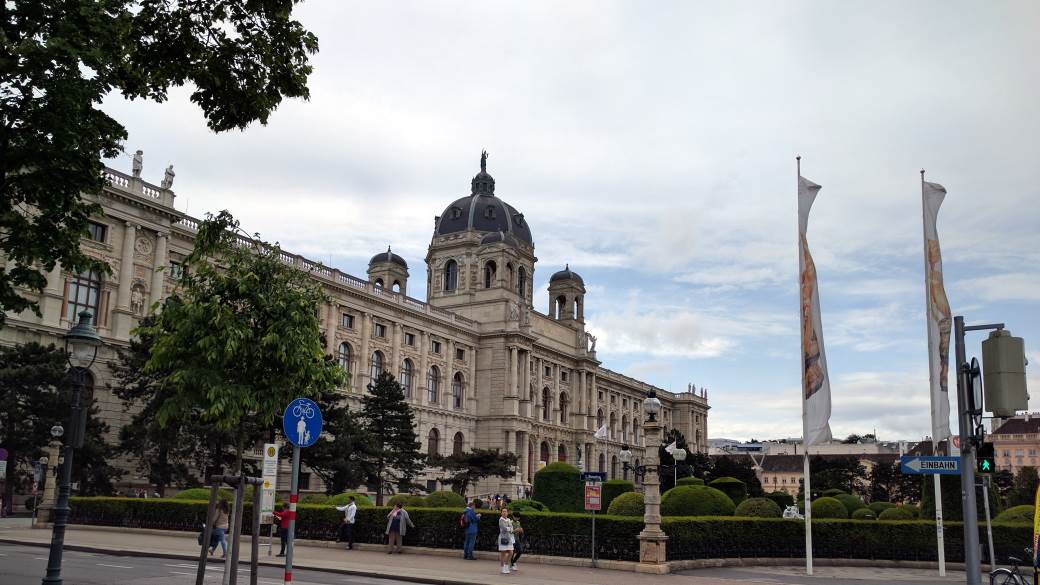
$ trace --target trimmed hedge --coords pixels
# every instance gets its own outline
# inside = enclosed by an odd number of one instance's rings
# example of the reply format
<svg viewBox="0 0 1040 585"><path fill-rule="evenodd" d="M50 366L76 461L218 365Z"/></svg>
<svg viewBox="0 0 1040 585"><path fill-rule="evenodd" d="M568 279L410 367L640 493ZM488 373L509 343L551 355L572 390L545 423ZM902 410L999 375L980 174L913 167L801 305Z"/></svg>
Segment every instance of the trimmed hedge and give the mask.
<svg viewBox="0 0 1040 585"><path fill-rule="evenodd" d="M685 477L679 479L676 483L676 487L683 486L702 485L706 485L704 480L700 478L694 477Z"/></svg>
<svg viewBox="0 0 1040 585"><path fill-rule="evenodd" d="M735 510L735 506L730 498L720 490L707 486L681 486L669 490L663 494L661 501L661 514L665 516L732 516Z"/></svg>
<svg viewBox="0 0 1040 585"><path fill-rule="evenodd" d="M636 491L633 482L625 480L608 480L602 484L602 509L607 510L614 499L624 493Z"/></svg>
<svg viewBox="0 0 1040 585"><path fill-rule="evenodd" d="M880 501L869 503L868 507L877 517L886 509L892 508L898 506L895 504L890 502Z"/></svg>
<svg viewBox="0 0 1040 585"><path fill-rule="evenodd" d="M833 497L843 504L850 515L858 509L867 508L866 505L860 497L849 494L839 494Z"/></svg>
<svg viewBox="0 0 1040 585"><path fill-rule="evenodd" d="M338 506L342 506L348 503L349 496L355 496L355 503L358 508L369 507L373 507L374 504L370 497L365 494L357 492L344 492L327 498L325 502L327 505Z"/></svg>
<svg viewBox="0 0 1040 585"><path fill-rule="evenodd" d="M836 488L831 488L821 493L820 497L833 497L844 494L846 495L849 493L844 490Z"/></svg>
<svg viewBox="0 0 1040 585"><path fill-rule="evenodd" d="M607 511L610 515L638 517L643 517L645 510L645 506L643 494L636 492L627 492L620 495L613 500Z"/></svg>
<svg viewBox="0 0 1040 585"><path fill-rule="evenodd" d="M779 519L709 518L665 518L661 526L668 535L667 552L669 560L717 558L804 558L804 522ZM856 522L845 520L822 520L813 523L815 555L819 558L840 558L936 561L936 535L933 521ZM192 541L200 528L207 502L163 498L77 498L72 498L71 523L188 531L185 537ZM590 515L525 512L524 528L532 554L587 558L590 550ZM406 533L404 545L461 549L464 533L457 528L458 510L416 508L408 510L416 528ZM642 517L596 515L597 557L604 559L638 561L638 534L643 528ZM343 515L328 506L298 505L298 535L305 539L334 540ZM1027 524L994 523L992 531L997 558L1018 554L1031 541L1032 527ZM365 543L385 543L386 507L360 508L355 529L355 541ZM948 522L945 537L947 562L962 562L964 547L961 523ZM477 549L487 551L496 550L497 521L486 513L479 527ZM245 532L251 531L251 514L243 516ZM980 526L981 539L985 539L985 525Z"/></svg>
<svg viewBox="0 0 1040 585"><path fill-rule="evenodd" d="M774 518L780 518L782 515L782 511L778 505L772 500L764 497L746 499L735 508L734 516L743 517Z"/></svg>
<svg viewBox="0 0 1040 585"><path fill-rule="evenodd" d="M466 500L464 496L452 491L437 491L425 497L425 506L433 508L451 508L460 509L466 507Z"/></svg>
<svg viewBox="0 0 1040 585"><path fill-rule="evenodd" d="M735 505L740 503L747 499L748 494L746 484L741 480L731 477L720 477L708 483L707 485L720 491L727 495Z"/></svg>
<svg viewBox="0 0 1040 585"><path fill-rule="evenodd" d="M1032 523L1034 520L1034 515L1035 511L1033 505L1020 505L1009 508L997 515L994 521L1001 522L1016 522Z"/></svg>
<svg viewBox="0 0 1040 585"><path fill-rule="evenodd" d="M415 507L425 507L425 498L422 496L411 494L400 493L390 497L387 501L387 506L393 507L399 503L404 507L412 508Z"/></svg>
<svg viewBox="0 0 1040 585"><path fill-rule="evenodd" d="M790 506L794 505L794 497L787 493L782 491L773 491L775 492L766 493L765 497L770 499L776 503L782 510Z"/></svg>
<svg viewBox="0 0 1040 585"><path fill-rule="evenodd" d="M556 512L582 512L584 508L584 495L583 484L579 470L575 466L561 462L555 462L549 464L535 474L534 480L533 499L543 503Z"/></svg>
<svg viewBox="0 0 1040 585"><path fill-rule="evenodd" d="M512 501L509 505L509 509L511 510L523 512L532 511L549 512L551 510L542 503L535 500L521 499Z"/></svg>
<svg viewBox="0 0 1040 585"><path fill-rule="evenodd" d="M813 519L847 519L849 515L847 508L838 500L832 497L819 497L818 499L812 502L812 508L811 513Z"/></svg>
<svg viewBox="0 0 1040 585"><path fill-rule="evenodd" d="M898 520L913 520L914 518L912 512L901 507L895 507L884 510L879 516L878 519L883 521Z"/></svg>
<svg viewBox="0 0 1040 585"><path fill-rule="evenodd" d="M921 508L917 505L909 504L903 504L901 507L909 511L913 514L914 519L921 519L923 513ZM934 519L934 509L932 517Z"/></svg>
<svg viewBox="0 0 1040 585"><path fill-rule="evenodd" d="M877 515L869 508L865 507L854 510L851 515L851 520L877 520Z"/></svg>

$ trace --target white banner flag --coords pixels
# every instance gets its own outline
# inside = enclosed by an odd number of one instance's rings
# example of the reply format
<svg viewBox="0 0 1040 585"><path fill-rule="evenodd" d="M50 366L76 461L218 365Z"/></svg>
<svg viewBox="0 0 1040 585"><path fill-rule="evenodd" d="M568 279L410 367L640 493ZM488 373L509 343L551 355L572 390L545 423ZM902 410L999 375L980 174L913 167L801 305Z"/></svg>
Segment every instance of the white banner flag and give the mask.
<svg viewBox="0 0 1040 585"><path fill-rule="evenodd" d="M939 184L922 181L924 243L926 299L932 434L935 444L950 437L950 407L948 387L949 350L952 322L950 308L944 288L941 256L936 225L938 212L946 194L945 188Z"/></svg>
<svg viewBox="0 0 1040 585"><path fill-rule="evenodd" d="M670 455L674 452L673 451L677 449L677 442L674 442L665 447L665 451Z"/></svg>
<svg viewBox="0 0 1040 585"><path fill-rule="evenodd" d="M607 425L605 424L599 428L593 436L597 439L606 439L608 436L608 432Z"/></svg>
<svg viewBox="0 0 1040 585"><path fill-rule="evenodd" d="M799 175L798 192L800 291L803 407L803 439L805 447L829 441L831 437L829 422L831 403L829 380L823 340L816 271L809 249L806 237L808 218L813 203L821 187Z"/></svg>

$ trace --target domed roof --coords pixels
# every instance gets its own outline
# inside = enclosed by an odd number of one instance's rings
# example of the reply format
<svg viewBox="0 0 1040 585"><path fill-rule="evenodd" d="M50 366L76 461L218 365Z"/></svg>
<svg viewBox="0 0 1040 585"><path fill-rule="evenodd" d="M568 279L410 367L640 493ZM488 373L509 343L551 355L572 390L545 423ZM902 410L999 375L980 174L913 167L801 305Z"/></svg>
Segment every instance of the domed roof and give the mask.
<svg viewBox="0 0 1040 585"><path fill-rule="evenodd" d="M392 253L389 245L386 252L380 253L372 257L369 263L370 265L382 262L390 262L395 263L407 269L407 264L403 257L396 254Z"/></svg>
<svg viewBox="0 0 1040 585"><path fill-rule="evenodd" d="M437 235L444 235L472 230L482 232L502 232L533 246L532 235L522 213L494 195L495 183L493 177L486 172L486 161L487 155L486 151L482 153L481 170L471 181L471 195L458 199L449 205L440 216L435 233Z"/></svg>
<svg viewBox="0 0 1040 585"><path fill-rule="evenodd" d="M502 231L497 231L493 232L490 232L483 236L480 242L480 245L484 245L501 242L504 242L511 245L516 245L516 238L511 234L506 233Z"/></svg>
<svg viewBox="0 0 1040 585"><path fill-rule="evenodd" d="M582 277L578 273L574 272L569 269L569 265L568 263L564 269L553 274L550 278L550 283L553 282L565 280L574 280L583 286L584 284Z"/></svg>

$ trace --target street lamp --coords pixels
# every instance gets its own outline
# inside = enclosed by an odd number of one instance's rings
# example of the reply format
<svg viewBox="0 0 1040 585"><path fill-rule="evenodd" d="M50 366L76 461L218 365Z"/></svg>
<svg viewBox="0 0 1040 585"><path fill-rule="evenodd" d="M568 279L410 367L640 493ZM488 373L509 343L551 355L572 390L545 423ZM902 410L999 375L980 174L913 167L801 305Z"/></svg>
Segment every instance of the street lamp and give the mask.
<svg viewBox="0 0 1040 585"><path fill-rule="evenodd" d="M32 523L32 527L36 528L36 520L40 506L44 491L45 491L49 460L48 456L41 456L38 461L40 472L40 479L34 482L33 492L34 500Z"/></svg>
<svg viewBox="0 0 1040 585"><path fill-rule="evenodd" d="M65 442L60 474L58 498L54 510L54 519L51 544L45 578L41 581L45 585L58 585L62 584L61 569L64 538L69 512L69 502L72 466L74 449L82 446L85 432L85 417L81 402L89 371L96 359L102 341L92 323L92 312L85 310L79 313L79 321L68 333L63 336L69 369L69 375L72 388L72 403L69 421L70 433ZM64 429L60 424L51 428L51 435L57 439L64 435Z"/></svg>
<svg viewBox="0 0 1040 585"><path fill-rule="evenodd" d="M657 448L650 448L647 453L647 463L644 467L644 500L645 504L644 519L644 528L638 536L640 543L640 562L658 565L666 563L666 544L668 537L661 529L660 501L659 460ZM652 389L642 403L647 416L644 426L644 434L647 445L655 446L660 444L662 425L656 418L661 409L661 403ZM627 459L631 458L630 450Z"/></svg>
<svg viewBox="0 0 1040 585"><path fill-rule="evenodd" d="M675 463L673 467L673 486L677 485L677 469L687 457L687 450L680 448L676 448L671 453Z"/></svg>

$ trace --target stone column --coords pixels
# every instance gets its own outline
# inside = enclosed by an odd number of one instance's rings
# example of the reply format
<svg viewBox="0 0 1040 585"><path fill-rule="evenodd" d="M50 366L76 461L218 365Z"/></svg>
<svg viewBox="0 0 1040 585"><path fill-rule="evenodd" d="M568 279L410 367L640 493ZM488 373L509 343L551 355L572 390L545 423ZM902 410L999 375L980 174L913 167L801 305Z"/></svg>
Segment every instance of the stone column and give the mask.
<svg viewBox="0 0 1040 585"><path fill-rule="evenodd" d="M587 420L587 413L591 410L587 405L585 372L582 369L577 372L577 378L578 398L576 402L578 403L578 412L581 420L580 429L588 429Z"/></svg>
<svg viewBox="0 0 1040 585"><path fill-rule="evenodd" d="M334 355L338 348L336 342L336 333L339 319L338 316L337 303L330 301L325 308L325 324L326 342L325 349L328 354Z"/></svg>
<svg viewBox="0 0 1040 585"><path fill-rule="evenodd" d="M369 373L371 364L371 357L369 348L370 328L371 315L368 313L361 313L360 336L360 350L359 361L356 374L358 381L356 387L360 392L364 392L367 388L367 384L371 381Z"/></svg>
<svg viewBox="0 0 1040 585"><path fill-rule="evenodd" d="M391 323L392 333L392 355L388 370L396 377L400 375L401 353L401 345L403 334L403 326L399 323Z"/></svg>
<svg viewBox="0 0 1040 585"><path fill-rule="evenodd" d="M518 352L517 347L513 346L508 348L509 355L508 360L508 377L507 388L505 394L507 396L513 396L517 395L517 366Z"/></svg>
<svg viewBox="0 0 1040 585"><path fill-rule="evenodd" d="M477 347L473 346L469 352L470 356L468 370L469 371L466 398L468 402L466 411L474 413L477 411L478 402L477 393L477 376L476 372L477 354Z"/></svg>
<svg viewBox="0 0 1040 585"><path fill-rule="evenodd" d="M427 332L421 331L419 337L419 345L418 350L420 357L419 372L417 372L417 379L416 390L419 394L416 398L417 403L422 404L428 404L428 398L427 387L429 382L428 378L429 360L427 346Z"/></svg>
<svg viewBox="0 0 1040 585"><path fill-rule="evenodd" d="M517 453L518 457L517 464L517 476L520 484L524 485L527 481L527 468L528 446L527 433L522 431L517 431Z"/></svg>
<svg viewBox="0 0 1040 585"><path fill-rule="evenodd" d="M663 574L668 572L666 552L667 535L661 530L659 464L657 449L650 449L645 455L646 473L644 477L644 499L645 503L644 528L638 536L640 543L640 564L635 568L639 572ZM643 424L648 444L656 446L659 442L663 424L654 417Z"/></svg>
<svg viewBox="0 0 1040 585"><path fill-rule="evenodd" d="M42 324L53 327L60 327L62 315L62 305L64 294L64 286L63 269L60 263L56 262L54 267L46 276L47 281L40 302L42 317Z"/></svg>
<svg viewBox="0 0 1040 585"><path fill-rule="evenodd" d="M157 235L154 253L154 268L152 276L151 289L151 305L161 301L164 296L164 281L167 270L159 270L167 266L167 246L168 234L159 231Z"/></svg>
<svg viewBox="0 0 1040 585"><path fill-rule="evenodd" d="M137 226L130 222L126 222L123 237L121 259L116 308L119 309L129 311L130 307L130 298L133 273L134 248L136 240L136 232Z"/></svg>

